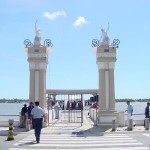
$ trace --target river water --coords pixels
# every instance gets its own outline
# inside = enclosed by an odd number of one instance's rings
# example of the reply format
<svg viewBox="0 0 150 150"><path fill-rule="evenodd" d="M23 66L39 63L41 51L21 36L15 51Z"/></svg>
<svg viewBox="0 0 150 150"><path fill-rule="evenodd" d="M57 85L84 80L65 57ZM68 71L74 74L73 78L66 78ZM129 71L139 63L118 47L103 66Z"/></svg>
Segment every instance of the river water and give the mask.
<svg viewBox="0 0 150 150"><path fill-rule="evenodd" d="M19 111L20 113L22 106L23 108L24 103L0 103L0 121L9 120L7 119L12 119L19 120L19 118L18 116L14 117L16 116L1 116L4 115L19 115ZM135 115L132 117L136 120L143 120L144 118L144 112L145 108L147 104L147 102L133 102L131 103L132 105L134 110L134 114L143 114L143 115ZM119 111L125 111L127 109L127 105L126 102L117 102L115 108L116 106L116 110Z"/></svg>

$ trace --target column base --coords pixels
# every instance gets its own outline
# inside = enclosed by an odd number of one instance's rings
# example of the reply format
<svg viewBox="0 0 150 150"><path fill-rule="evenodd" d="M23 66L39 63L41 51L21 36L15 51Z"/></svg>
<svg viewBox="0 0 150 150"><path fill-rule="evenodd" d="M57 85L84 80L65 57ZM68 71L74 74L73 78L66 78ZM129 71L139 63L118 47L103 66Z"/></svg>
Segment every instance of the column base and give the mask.
<svg viewBox="0 0 150 150"><path fill-rule="evenodd" d="M97 119L98 117L97 121L98 119L97 124L99 126L112 126L112 121L115 120L116 126L120 126L122 123L120 121L120 117L121 117L119 112L118 112L114 110L110 111L111 110L107 111L109 110L99 110L97 114Z"/></svg>

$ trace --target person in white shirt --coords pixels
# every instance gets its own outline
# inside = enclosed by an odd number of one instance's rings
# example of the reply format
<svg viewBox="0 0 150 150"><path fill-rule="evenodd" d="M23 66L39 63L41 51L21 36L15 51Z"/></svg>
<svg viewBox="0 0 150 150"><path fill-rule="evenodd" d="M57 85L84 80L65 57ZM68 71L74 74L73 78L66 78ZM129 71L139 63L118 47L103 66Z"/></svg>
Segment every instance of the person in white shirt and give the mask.
<svg viewBox="0 0 150 150"><path fill-rule="evenodd" d="M127 106L128 104L127 109L125 112L127 111L127 115L128 127L129 125L129 120L134 118L132 118L133 111L133 107L130 103L130 101L127 101ZM133 126L135 126L136 125L133 121Z"/></svg>
<svg viewBox="0 0 150 150"><path fill-rule="evenodd" d="M57 101L56 104L53 106L55 110L55 119L59 119L59 115L60 105Z"/></svg>
<svg viewBox="0 0 150 150"><path fill-rule="evenodd" d="M30 121L32 121L32 124L35 131L35 135L37 143L41 142L40 141L40 136L43 123L43 119L44 117L44 122L46 122L46 119L44 111L40 106L39 108L39 102L35 102L35 107L32 109L31 114Z"/></svg>

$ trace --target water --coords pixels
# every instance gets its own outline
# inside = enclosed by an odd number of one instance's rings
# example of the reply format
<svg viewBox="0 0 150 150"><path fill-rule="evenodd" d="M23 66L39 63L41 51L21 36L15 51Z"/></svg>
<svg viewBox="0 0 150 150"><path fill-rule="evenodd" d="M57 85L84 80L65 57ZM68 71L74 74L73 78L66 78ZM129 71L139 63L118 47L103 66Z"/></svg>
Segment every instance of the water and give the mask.
<svg viewBox="0 0 150 150"><path fill-rule="evenodd" d="M25 103L0 103L0 117L0 121L7 121L9 119L13 119L17 121L19 120L19 116L19 114L24 104ZM1 116L2 115L18 115L18 116Z"/></svg>
<svg viewBox="0 0 150 150"><path fill-rule="evenodd" d="M23 107L24 103L0 103L0 117L0 121L5 121L3 120L7 121L8 119L12 119L19 120L19 116L1 116L2 115L19 115L20 112L22 107ZM138 120L143 120L144 118L144 113L146 105L147 105L147 102L135 102L131 103L133 107L134 111L134 114L143 114L143 115L134 115L133 119ZM116 103L116 110L119 111L125 111L127 109L127 105L126 102L120 102Z"/></svg>
<svg viewBox="0 0 150 150"><path fill-rule="evenodd" d="M131 102L131 104L133 107L133 119L138 120L144 120L145 116L144 114L145 112L145 107L147 106L147 102ZM116 103L116 110L119 111L123 111L127 110L127 106L126 102L120 102ZM139 114L141 115L138 115Z"/></svg>

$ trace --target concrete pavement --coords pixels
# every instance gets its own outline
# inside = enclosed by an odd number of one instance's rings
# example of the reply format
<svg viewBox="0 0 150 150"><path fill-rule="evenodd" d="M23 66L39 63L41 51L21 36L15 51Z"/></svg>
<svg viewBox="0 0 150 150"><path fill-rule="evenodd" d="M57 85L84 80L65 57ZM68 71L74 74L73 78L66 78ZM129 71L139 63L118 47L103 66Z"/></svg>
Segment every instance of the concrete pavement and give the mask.
<svg viewBox="0 0 150 150"><path fill-rule="evenodd" d="M145 130L144 126L135 126L132 131L128 131L126 127L120 127L116 128L116 131L112 131L112 128L107 126L102 126L98 127L94 125L94 124L87 115L84 115L84 122L81 127L81 124L73 123L63 123L58 121L60 120L56 120L48 126L50 127L44 128L42 129L41 138L41 145L35 145L35 143L34 130L28 131L28 132L23 128L14 127L14 140L12 141L7 141L8 132L8 128L6 127L0 127L0 139L1 150L20 150L41 149L44 147L44 149L63 149L67 148L67 145L70 149L74 149L74 147L69 144L65 143L63 145L61 144L63 139L65 139L65 141L72 140L75 145L81 144L82 148L83 149L91 148L93 147L87 144L89 144L88 140L93 142L91 143L95 149L98 149L98 147L108 148L111 150L109 146L110 144L111 148L113 146L116 150L119 146L123 148L123 144L127 150L127 145L128 143L131 145L128 149L139 148L147 150L150 148L150 144L147 144L150 139L150 131ZM106 137L105 143L108 139L108 142L106 145L99 142L103 141L103 137L105 140L105 135ZM52 144L51 141L55 138L57 139ZM108 144L111 143L112 139L117 143ZM80 141L80 142L76 140L77 136ZM86 136L86 142L83 140ZM80 147L75 148L80 150ZM135 138L137 141L136 143L134 140ZM124 142L119 143L123 140ZM126 144L124 143L126 140ZM24 143L24 145L21 144Z"/></svg>

